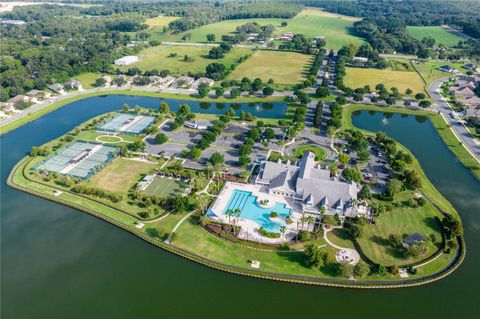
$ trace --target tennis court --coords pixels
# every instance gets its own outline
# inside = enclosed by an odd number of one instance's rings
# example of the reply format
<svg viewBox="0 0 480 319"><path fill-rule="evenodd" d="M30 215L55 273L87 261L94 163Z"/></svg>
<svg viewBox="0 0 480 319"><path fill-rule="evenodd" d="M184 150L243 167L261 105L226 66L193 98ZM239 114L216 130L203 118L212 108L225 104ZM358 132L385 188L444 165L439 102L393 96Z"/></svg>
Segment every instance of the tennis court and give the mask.
<svg viewBox="0 0 480 319"><path fill-rule="evenodd" d="M115 156L117 152L117 148L109 146L104 146L101 144L76 141L60 149L52 155L34 167L34 169L41 171L53 172L80 178L85 179L90 177L102 169L102 167L112 160Z"/></svg>
<svg viewBox="0 0 480 319"><path fill-rule="evenodd" d="M184 181L166 177L155 176L154 180L150 184L145 190L144 192L148 194L162 197L166 197L178 195L182 195L185 191L188 185Z"/></svg>
<svg viewBox="0 0 480 319"><path fill-rule="evenodd" d="M150 126L155 122L155 118L151 116L140 115L127 113L119 113L108 119L103 123L97 127L97 131L113 133L134 134L138 134L142 133L144 129Z"/></svg>

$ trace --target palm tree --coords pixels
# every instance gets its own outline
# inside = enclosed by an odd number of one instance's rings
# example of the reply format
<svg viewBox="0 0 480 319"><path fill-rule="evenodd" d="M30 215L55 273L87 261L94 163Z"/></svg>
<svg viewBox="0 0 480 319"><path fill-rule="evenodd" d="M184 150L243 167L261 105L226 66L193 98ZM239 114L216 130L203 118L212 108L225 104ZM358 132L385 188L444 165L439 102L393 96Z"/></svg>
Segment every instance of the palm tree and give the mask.
<svg viewBox="0 0 480 319"><path fill-rule="evenodd" d="M210 179L210 174L213 168L211 163L207 163L206 167L207 175L208 179Z"/></svg>
<svg viewBox="0 0 480 319"><path fill-rule="evenodd" d="M308 216L307 219L307 226L309 227L310 224L315 222L315 218L312 216Z"/></svg>
<svg viewBox="0 0 480 319"><path fill-rule="evenodd" d="M303 229L304 227L304 223L307 222L308 218L304 215L302 215L302 217L300 219L302 226L301 228Z"/></svg>
<svg viewBox="0 0 480 319"><path fill-rule="evenodd" d="M238 223L238 218L239 218L241 214L241 210L238 208L234 210L232 215L234 216L234 219L233 232L235 236L235 228L237 221Z"/></svg>
<svg viewBox="0 0 480 319"><path fill-rule="evenodd" d="M328 166L330 172L330 176L332 177L337 175L338 167L338 165L336 161L332 161L334 162L331 162Z"/></svg>
<svg viewBox="0 0 480 319"><path fill-rule="evenodd" d="M227 212L226 210L225 215L229 216L228 217L228 220L230 224L231 217L234 213L235 212L231 209L227 209Z"/></svg>
<svg viewBox="0 0 480 319"><path fill-rule="evenodd" d="M280 226L280 231L282 235L282 240L287 229L285 225L281 225L283 226Z"/></svg>

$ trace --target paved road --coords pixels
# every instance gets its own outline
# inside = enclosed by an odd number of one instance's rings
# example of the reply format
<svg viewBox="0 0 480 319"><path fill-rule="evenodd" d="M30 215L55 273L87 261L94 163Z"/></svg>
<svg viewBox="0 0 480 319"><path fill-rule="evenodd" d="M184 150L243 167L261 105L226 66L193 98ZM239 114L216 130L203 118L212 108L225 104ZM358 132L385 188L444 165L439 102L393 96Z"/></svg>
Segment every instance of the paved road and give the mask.
<svg viewBox="0 0 480 319"><path fill-rule="evenodd" d="M470 150L477 160L480 161L480 145L473 137L462 122L458 121L458 119L450 117L452 110L446 101L439 92L441 84L445 81L451 77L446 77L435 81L429 86L428 91L434 101L434 108L442 113L444 117L449 123L454 130L460 138L469 151Z"/></svg>

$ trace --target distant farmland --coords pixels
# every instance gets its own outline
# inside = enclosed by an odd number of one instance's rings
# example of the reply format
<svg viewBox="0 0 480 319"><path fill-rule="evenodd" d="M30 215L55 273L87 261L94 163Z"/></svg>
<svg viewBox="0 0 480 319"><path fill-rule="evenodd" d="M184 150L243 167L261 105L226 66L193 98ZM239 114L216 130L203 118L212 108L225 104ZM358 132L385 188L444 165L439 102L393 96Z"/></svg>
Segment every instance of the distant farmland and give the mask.
<svg viewBox="0 0 480 319"><path fill-rule="evenodd" d="M274 35L280 35L285 32L292 32L298 34L303 34L308 37L325 36L327 41L327 49L338 49L342 46L351 43L360 44L364 41L353 34L353 22L359 20L358 18L333 14L324 12L318 9L305 9L292 19L264 19L260 18L256 19L244 19L228 20L206 25L178 34L163 33L163 27L151 27L147 32L151 34L152 38L161 41L181 41L184 36L189 34L190 38L185 41L190 42L207 42L206 34L215 34L216 38L216 42L221 42L221 35L230 35L235 34L237 26L252 22L256 22L261 25L272 24L275 28ZM287 22L287 26L281 27L281 22ZM155 20L148 24L152 24ZM161 17L154 19L161 19Z"/></svg>
<svg viewBox="0 0 480 319"><path fill-rule="evenodd" d="M429 36L435 39L437 44L444 44L450 47L455 46L460 41L466 40L466 38L458 34L448 30L440 26L407 26L407 32L415 38L419 40Z"/></svg>

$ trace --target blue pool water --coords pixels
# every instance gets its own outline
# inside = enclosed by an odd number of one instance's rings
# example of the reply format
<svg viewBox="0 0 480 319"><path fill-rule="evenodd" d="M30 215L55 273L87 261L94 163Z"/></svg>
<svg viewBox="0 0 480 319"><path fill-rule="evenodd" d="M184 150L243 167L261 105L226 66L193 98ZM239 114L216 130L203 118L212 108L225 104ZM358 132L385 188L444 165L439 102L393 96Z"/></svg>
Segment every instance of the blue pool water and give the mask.
<svg viewBox="0 0 480 319"><path fill-rule="evenodd" d="M284 221L274 221L270 220L269 216L272 211L278 213L279 217L285 218L291 214L291 209L286 207L285 204L281 204L277 203L272 207L265 208L258 205L257 202L257 197L252 195L252 193L247 191L235 190L227 205L224 213L229 209L236 210L238 207L241 211L240 217L257 223L266 230L270 232L280 232L280 226L285 225Z"/></svg>

